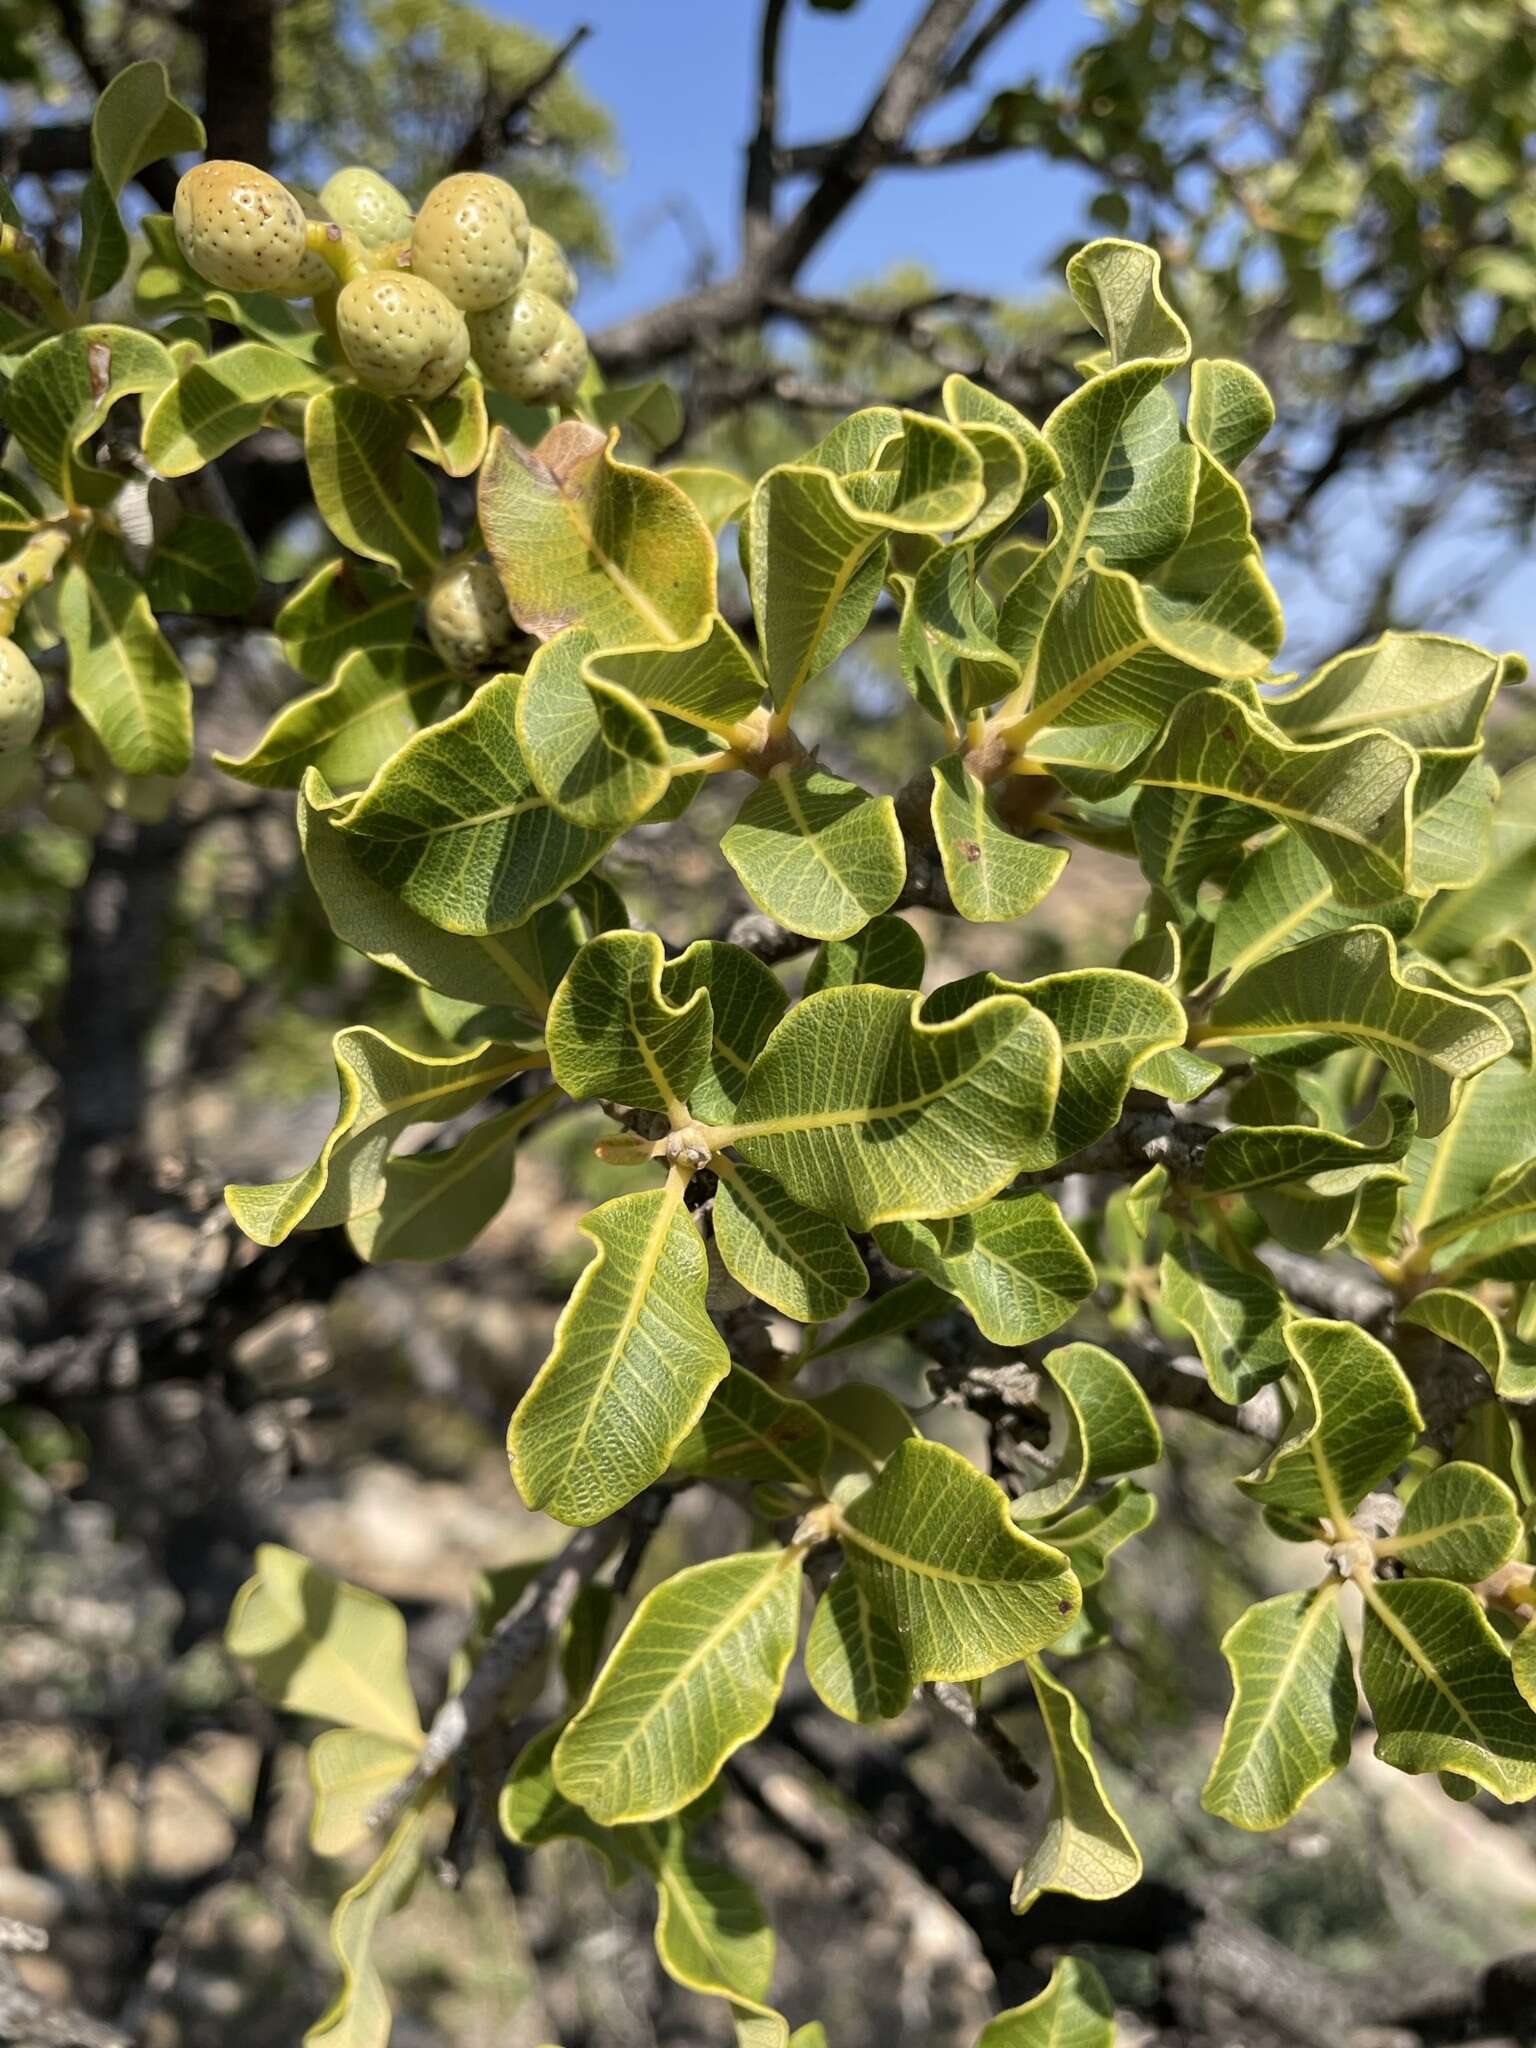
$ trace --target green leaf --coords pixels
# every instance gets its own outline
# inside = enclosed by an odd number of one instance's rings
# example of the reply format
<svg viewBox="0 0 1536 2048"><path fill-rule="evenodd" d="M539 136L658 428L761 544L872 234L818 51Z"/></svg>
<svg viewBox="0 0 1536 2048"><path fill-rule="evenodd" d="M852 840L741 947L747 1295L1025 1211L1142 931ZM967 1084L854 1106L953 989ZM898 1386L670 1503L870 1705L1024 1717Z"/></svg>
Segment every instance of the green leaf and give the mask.
<svg viewBox="0 0 1536 2048"><path fill-rule="evenodd" d="M813 957L802 985L802 994L810 996L823 988L871 984L914 991L921 986L927 959L921 936L902 917L881 914L848 940L823 942Z"/></svg>
<svg viewBox="0 0 1536 2048"><path fill-rule="evenodd" d="M592 1524L625 1504L665 1471L678 1446L698 1422L712 1391L730 1368L727 1350L706 1313L707 1257L696 1226L682 1204L683 1180L674 1174L665 1187L617 1197L592 1211L580 1226L597 1248L560 1315L550 1352L513 1416L508 1441L514 1479L526 1504L573 1525Z"/></svg>
<svg viewBox="0 0 1536 2048"><path fill-rule="evenodd" d="M1020 665L996 643L997 612L979 577L978 550L962 540L935 550L914 576L892 576L892 586L903 597L898 647L903 675L915 699L957 740L965 733L969 715L995 701L1020 682ZM1008 448L1018 479L1019 462L1017 446L1005 438L1000 445Z"/></svg>
<svg viewBox="0 0 1536 2048"><path fill-rule="evenodd" d="M751 791L721 842L721 850L755 903L769 915L805 936L826 940L847 939L894 902L906 878L905 848L891 797L875 797L813 765L780 764Z"/></svg>
<svg viewBox="0 0 1536 2048"><path fill-rule="evenodd" d="M719 1177L714 1210L715 1241L726 1270L749 1292L799 1323L822 1323L839 1314L868 1288L868 1272L844 1226L793 1201L769 1174L747 1163L718 1154L712 1162Z"/></svg>
<svg viewBox="0 0 1536 2048"><path fill-rule="evenodd" d="M152 611L216 616L244 614L255 601L260 585L253 558L242 535L223 521L188 514L182 518L171 535L157 543L145 576L145 589Z"/></svg>
<svg viewBox="0 0 1536 2048"><path fill-rule="evenodd" d="M862 1724L892 1718L901 1713L911 1700L913 1684L903 1644L893 1625L875 1605L857 1571L845 1569L838 1572L817 1603L805 1650L806 1677L822 1703L843 1719Z"/></svg>
<svg viewBox="0 0 1536 2048"><path fill-rule="evenodd" d="M1275 406L1260 377L1239 362L1223 359L1201 359L1191 365L1188 423L1191 436L1210 457L1232 470L1264 439L1275 422Z"/></svg>
<svg viewBox="0 0 1536 2048"><path fill-rule="evenodd" d="M679 1447L673 1461L679 1469L712 1477L779 1482L813 1489L830 1450L830 1438L823 1417L807 1403L784 1395L735 1362L724 1380L717 1386L697 1426Z"/></svg>
<svg viewBox="0 0 1536 2048"><path fill-rule="evenodd" d="M1473 1781L1507 1804L1536 1797L1536 1716L1517 1688L1506 1649L1471 1590L1442 1579L1360 1580L1366 1607L1360 1677L1377 1729L1376 1756L1408 1773L1450 1770Z"/></svg>
<svg viewBox="0 0 1536 2048"><path fill-rule="evenodd" d="M1401 1558L1414 1572L1471 1584L1483 1581L1509 1559L1521 1539L1522 1527L1518 1502L1505 1483L1480 1465L1458 1460L1437 1467L1413 1490L1397 1533L1378 1546L1378 1553Z"/></svg>
<svg viewBox="0 0 1536 2048"><path fill-rule="evenodd" d="M118 769L130 775L178 775L190 764L192 739L191 691L176 654L158 627L141 582L131 576L118 543L104 531L93 531L68 555L55 580L58 626L69 653L70 696Z"/></svg>
<svg viewBox="0 0 1536 2048"><path fill-rule="evenodd" d="M1046 895L1068 862L1068 851L1024 839L1009 830L1000 810L997 790L972 777L959 756L949 756L935 764L931 819L944 873L957 911L971 922L1002 922L1024 915Z"/></svg>
<svg viewBox="0 0 1536 2048"><path fill-rule="evenodd" d="M517 1143L532 1121L549 1110L559 1097L550 1088L476 1126L454 1146L432 1153L387 1159L377 1206L348 1218L348 1238L361 1257L374 1264L392 1260L429 1261L455 1256L467 1248L506 1203L513 1182Z"/></svg>
<svg viewBox="0 0 1536 2048"><path fill-rule="evenodd" d="M403 582L429 576L440 563L437 497L427 476L406 453L411 424L408 410L352 383L321 389L306 404L304 434L306 459L316 507L334 536L354 552L395 570Z"/></svg>
<svg viewBox="0 0 1536 2048"><path fill-rule="evenodd" d="M1066 1557L1083 1588L1096 1584L1104 1577L1109 1558L1120 1545L1148 1528L1158 1512L1155 1498L1133 1480L1122 1478L1102 1493L1050 1522L1039 1534Z"/></svg>
<svg viewBox="0 0 1536 2048"><path fill-rule="evenodd" d="M787 993L770 968L742 947L711 940L696 940L681 954L666 962L661 975L662 994L671 1004L684 1005L700 987L708 991L712 1017L712 1031L704 1066L691 1087L689 1102L695 1117L714 1119L734 1115L752 1065L787 1007Z"/></svg>
<svg viewBox="0 0 1536 2048"><path fill-rule="evenodd" d="M187 362L146 411L143 426L144 456L163 477L190 475L252 434L263 423L275 401L327 390L329 378L287 352L258 342L245 342L208 357Z"/></svg>
<svg viewBox="0 0 1536 2048"><path fill-rule="evenodd" d="M437 1059L419 1055L367 1027L349 1027L332 1039L339 1095L338 1115L313 1164L290 1178L269 1184L229 1185L224 1200L239 1227L258 1243L269 1246L283 1242L294 1230L330 1227L377 1209L384 1196L385 1161L394 1138L412 1124L445 1121L478 1102L497 1085L536 1063L539 1057L500 1045L485 1045L465 1055Z"/></svg>
<svg viewBox="0 0 1536 2048"><path fill-rule="evenodd" d="M409 907L446 930L483 935L520 924L587 872L611 837L578 825L555 812L536 788L516 738L516 714L524 679L504 674L481 686L464 709L419 734L388 761L360 797L343 799L332 815L350 837L357 864ZM311 784L311 803L321 800Z"/></svg>
<svg viewBox="0 0 1536 2048"><path fill-rule="evenodd" d="M922 997L869 987L826 990L799 1003L776 1028L753 1065L740 1105L740 1123L716 1132L716 1142L736 1144L750 1163L766 1168L795 1200L855 1227L965 1212L999 1191L1019 1170L1021 1158L1043 1135L1055 1090L1059 1047L1050 1023L1016 996L989 997L946 1024L921 1019Z"/></svg>
<svg viewBox="0 0 1536 2048"><path fill-rule="evenodd" d="M370 1814L376 1803L404 1778L416 1760L417 1749L353 1728L328 1728L308 1746L307 1764L313 1798L308 1836L310 1847L322 1856L345 1856L363 1845L371 1836Z"/></svg>
<svg viewBox="0 0 1536 2048"><path fill-rule="evenodd" d="M1536 1162L1525 1159L1502 1170L1479 1196L1459 1208L1450 1209L1422 1232L1420 1242L1427 1249L1436 1249L1472 1232L1515 1223L1536 1211Z"/></svg>
<svg viewBox="0 0 1536 2048"><path fill-rule="evenodd" d="M1296 1317L1283 1332L1301 1384L1287 1434L1259 1472L1235 1484L1262 1505L1305 1517L1328 1516L1337 1529L1361 1499L1407 1457L1423 1424L1412 1389L1396 1359L1380 1343L1352 1324Z"/></svg>
<svg viewBox="0 0 1536 2048"><path fill-rule="evenodd" d="M1094 1901L1118 1897L1141 1879L1142 1859L1133 1838L1108 1798L1095 1760L1089 1718L1073 1694L1032 1657L1026 1664L1051 1754L1053 1790L1042 1836L1013 1880L1012 1911L1024 1915L1046 1891Z"/></svg>
<svg viewBox="0 0 1536 2048"><path fill-rule="evenodd" d="M1536 764L1524 763L1504 779L1491 822L1488 862L1476 884L1466 891L1447 891L1431 900L1415 932L1416 943L1442 959L1472 950L1486 934L1516 928L1526 920L1536 883Z"/></svg>
<svg viewBox="0 0 1536 2048"><path fill-rule="evenodd" d="M401 1818L378 1860L340 1899L332 1915L330 1937L332 1949L342 1969L343 1985L334 2002L304 2036L305 2048L387 2048L391 2027L391 2009L374 1953L380 1923L407 1900L423 1860L425 1818L413 1807Z"/></svg>
<svg viewBox="0 0 1536 2048"><path fill-rule="evenodd" d="M1270 724L1265 712L1221 691L1202 690L1177 707L1156 747L1136 767L1143 785L1161 785L1253 805L1287 825L1319 860L1341 902L1365 906L1402 893L1409 887L1409 801L1417 758L1410 747L1387 733L1369 732L1330 742L1300 746Z"/></svg>
<svg viewBox="0 0 1536 2048"><path fill-rule="evenodd" d="M1399 1320L1431 1329L1437 1336L1467 1353L1481 1365L1501 1398L1516 1400L1536 1399L1536 1346L1505 1328L1489 1307L1477 1297L1459 1289L1433 1287L1418 1294L1399 1311ZM1497 1266L1497 1258L1481 1263Z"/></svg>
<svg viewBox="0 0 1536 2048"><path fill-rule="evenodd" d="M250 1666L261 1695L284 1710L359 1730L415 1752L423 1740L420 1719L406 1672L406 1631L403 1617L394 1603L332 1577L295 1552L275 1544L261 1544L255 1553L256 1573L236 1594L225 1631L225 1646Z"/></svg>
<svg viewBox="0 0 1536 2048"><path fill-rule="evenodd" d="M98 172L91 173L79 196L80 237L75 268L79 302L83 306L109 292L127 270L130 258L130 242L113 195Z"/></svg>
<svg viewBox="0 0 1536 2048"><path fill-rule="evenodd" d="M862 1490L903 1442L917 1434L907 1409L883 1389L859 1381L847 1381L810 1401L828 1428L832 1445L822 1475L829 1496L841 1499L851 1490Z"/></svg>
<svg viewBox="0 0 1536 2048"><path fill-rule="evenodd" d="M643 1857L657 1886L658 1910L655 1934L656 1953L668 1975L688 1989L729 2000L742 2048L788 2048L788 2026L781 2016L764 2004L772 1979L775 1943L756 1892L732 1871L701 1856L680 1823L666 1828L636 1828L628 1836Z"/></svg>
<svg viewBox="0 0 1536 2048"><path fill-rule="evenodd" d="M301 792L298 810L299 836L311 880L334 933L343 943L392 970L455 999L493 1009L508 1006L537 1021L544 1017L555 989L582 943L582 922L573 909L561 903L545 906L519 927L499 934L467 935L450 933L413 911L368 874L355 856L359 841L339 828L324 805L312 802L311 791L324 788L317 779Z"/></svg>
<svg viewBox="0 0 1536 2048"><path fill-rule="evenodd" d="M1343 930L1358 923L1358 913L1338 902L1326 867L1295 834L1286 829L1253 850L1239 864L1217 907L1208 971L1212 981L1219 975L1233 981L1266 956L1329 932ZM1372 921L1387 926L1399 938L1412 928L1420 906L1416 899L1405 897L1371 906Z"/></svg>
<svg viewBox="0 0 1536 2048"><path fill-rule="evenodd" d="M142 168L163 158L204 149L206 139L202 121L172 94L164 64L149 59L126 66L106 85L96 105L91 124L92 164L115 198Z"/></svg>
<svg viewBox="0 0 1536 2048"><path fill-rule="evenodd" d="M430 647L415 643L360 648L344 657L330 682L287 703L251 752L240 759L216 753L214 759L224 771L256 787L299 787L308 769L316 769L330 787L343 789L367 783L399 750L427 726L455 676Z"/></svg>
<svg viewBox="0 0 1536 2048"><path fill-rule="evenodd" d="M657 377L632 386L606 387L592 392L587 402L593 419L604 429L615 426L632 428L652 454L668 447L681 436L684 426L683 404L673 387Z"/></svg>
<svg viewBox="0 0 1536 2048"><path fill-rule="evenodd" d="M1238 1266L1192 1232L1180 1232L1164 1253L1160 1265L1160 1298L1162 1307L1191 1334L1215 1393L1223 1400L1237 1406L1289 1368L1290 1360L1282 1337L1287 1313L1284 1297L1270 1279L1254 1266Z"/></svg>
<svg viewBox="0 0 1536 2048"><path fill-rule="evenodd" d="M431 401L412 401L417 427L408 444L412 452L432 461L452 478L463 478L473 475L484 461L490 428L483 382L475 376L462 376L451 391Z"/></svg>
<svg viewBox="0 0 1536 2048"><path fill-rule="evenodd" d="M1013 1503L1014 1520L1036 1521L1067 1506L1087 1484L1156 1463L1162 1455L1162 1438L1148 1401L1128 1369L1116 1358L1096 1345L1078 1342L1062 1346L1045 1355L1043 1367L1064 1400L1064 1425L1052 1470Z"/></svg>
<svg viewBox="0 0 1536 2048"><path fill-rule="evenodd" d="M504 1784L498 1804L498 1822L510 1840L532 1849L557 1839L578 1839L602 1857L611 1884L620 1884L635 1873L633 1837L601 1826L557 1789L553 1772L553 1753L566 1724L558 1722L543 1729L524 1746Z"/></svg>
<svg viewBox="0 0 1536 2048"><path fill-rule="evenodd" d="M706 465L673 465L662 473L689 498L712 534L718 534L722 528L736 519L750 498L752 486L747 479L728 469Z"/></svg>
<svg viewBox="0 0 1536 2048"><path fill-rule="evenodd" d="M647 1594L620 1638L586 1703L565 1730L555 1751L554 1774L559 1790L605 1824L653 1820L675 1812L708 1788L729 1755L760 1732L772 1714L797 1635L802 1554L774 1548L723 1557L681 1571Z"/></svg>
<svg viewBox="0 0 1536 2048"><path fill-rule="evenodd" d="M1206 1146L1201 1174L1207 1194L1246 1192L1305 1181L1318 1193L1348 1192L1402 1159L1413 1134L1413 1116L1405 1103L1394 1101L1379 1104L1352 1133L1301 1124L1237 1124L1215 1134Z"/></svg>
<svg viewBox="0 0 1536 2048"><path fill-rule="evenodd" d="M944 378L942 398L946 416L968 438L981 458L987 494L981 507L962 531L970 542L994 538L1062 478L1061 463L1042 434L1015 407L956 372Z"/></svg>
<svg viewBox="0 0 1536 2048"><path fill-rule="evenodd" d="M77 327L44 341L24 356L4 396L3 417L41 481L70 507L95 508L109 503L122 485L123 473L97 467L76 454L83 442L102 425L111 409L125 396L156 392L176 376L175 359L157 338L128 327L100 324Z"/></svg>
<svg viewBox="0 0 1536 2048"><path fill-rule="evenodd" d="M578 1100L605 1095L637 1107L676 1113L676 1121L685 1121L686 1101L707 1059L712 1038L712 1005L707 988L701 984L679 1005L669 1000L662 983L664 958L660 939L653 932L609 931L591 940L575 958L550 1007L547 1034L551 1066L561 1087Z"/></svg>
<svg viewBox="0 0 1536 2048"><path fill-rule="evenodd" d="M813 467L785 464L768 472L753 489L748 517L751 598L772 700L787 720L806 681L834 661L863 629L882 588L887 549L883 531L848 502L835 475Z"/></svg>
<svg viewBox="0 0 1536 2048"><path fill-rule="evenodd" d="M576 629L557 635L537 651L518 699L518 738L525 761L541 794L561 815L591 829L614 832L633 824L660 800L672 779L671 755L663 731L650 710L621 685L589 676L582 663L595 644L590 634Z"/></svg>
<svg viewBox="0 0 1536 2048"><path fill-rule="evenodd" d="M589 653L583 669L590 680L618 686L659 713L729 736L736 725L759 706L764 688L762 675L736 633L718 614L711 614L698 634L686 642L659 647L611 648Z"/></svg>
<svg viewBox="0 0 1536 2048"><path fill-rule="evenodd" d="M1336 1578L1315 1587L1278 1596L1251 1606L1227 1632L1221 1646L1232 1674L1234 1693L1218 1751L1202 1793L1202 1806L1231 1824L1254 1832L1271 1829L1290 1819L1313 1790L1347 1763L1357 1704L1353 1667L1340 1616Z"/></svg>
<svg viewBox="0 0 1536 2048"><path fill-rule="evenodd" d="M1266 708L1274 724L1296 741L1314 742L1365 729L1391 731L1416 750L1461 750L1479 745L1487 709L1503 676L1502 659L1471 643L1436 634L1386 632L1370 644L1336 656L1295 689L1268 700Z"/></svg>
<svg viewBox="0 0 1536 2048"><path fill-rule="evenodd" d="M1113 2003L1099 1975L1090 1964L1067 1956L1056 1964L1047 1988L1033 1999L990 2020L978 2037L974 2048L1114 2048L1116 2033Z"/></svg>
<svg viewBox="0 0 1536 2048"><path fill-rule="evenodd" d="M1409 985L1399 973L1396 944L1386 929L1367 925L1317 938L1265 960L1249 970L1219 997L1196 1042L1246 1044L1261 1053L1303 1033L1340 1037L1377 1055L1414 1098L1421 1135L1433 1136L1447 1126L1463 1082L1510 1051L1509 1033L1490 1012L1466 1001Z"/></svg>
<svg viewBox="0 0 1536 2048"><path fill-rule="evenodd" d="M366 648L404 646L412 641L418 599L413 591L404 590L374 567L341 555L324 564L295 593L277 614L274 627L289 663L312 682L325 685L346 655Z"/></svg>
<svg viewBox="0 0 1536 2048"><path fill-rule="evenodd" d="M1053 1165L1104 1135L1116 1122L1139 1067L1158 1052L1180 1045L1187 1029L1183 1007L1169 989L1145 977L1122 969L1083 969L1046 976L1032 982L1010 982L992 974L972 977L935 992L929 1003L929 1015L946 1018L984 994L1023 996L1052 1025L1060 1042L1062 1058L1060 1083L1049 1127L1027 1150L1020 1164L1031 1171Z"/></svg>
<svg viewBox="0 0 1536 2048"><path fill-rule="evenodd" d="M914 1275L878 1296L835 1332L818 1342L806 1355L807 1359L831 1356L869 1342L897 1336L924 1322L952 1311L953 1302L947 1291L921 1275Z"/></svg>
<svg viewBox="0 0 1536 2048"><path fill-rule="evenodd" d="M587 628L599 646L674 645L697 637L715 609L715 554L708 530L687 496L665 476L618 462L612 454L616 437L575 420L555 425L531 452L497 427L478 481L481 529L518 624L543 640L574 624Z"/></svg>
<svg viewBox="0 0 1536 2048"><path fill-rule="evenodd" d="M985 1337L1004 1345L1028 1343L1061 1326L1094 1289L1094 1269L1051 1198L1040 1191L999 1196L968 1215L931 1222L892 1223L880 1226L875 1235L882 1251L898 1265L916 1268L961 1298Z"/></svg>
<svg viewBox="0 0 1536 2048"><path fill-rule="evenodd" d="M1515 1641L1511 1651L1512 1671L1518 1690L1531 1708L1536 1713L1536 1621L1527 1624Z"/></svg>
<svg viewBox="0 0 1536 2048"><path fill-rule="evenodd" d="M838 1531L849 1568L904 1649L910 1681L979 1679L1039 1648L1064 1631L1081 1603L1077 1582L1060 1554L1014 1527L1002 1491L955 1451L941 1444L911 1437L898 1445L875 1482L839 1513Z"/></svg>

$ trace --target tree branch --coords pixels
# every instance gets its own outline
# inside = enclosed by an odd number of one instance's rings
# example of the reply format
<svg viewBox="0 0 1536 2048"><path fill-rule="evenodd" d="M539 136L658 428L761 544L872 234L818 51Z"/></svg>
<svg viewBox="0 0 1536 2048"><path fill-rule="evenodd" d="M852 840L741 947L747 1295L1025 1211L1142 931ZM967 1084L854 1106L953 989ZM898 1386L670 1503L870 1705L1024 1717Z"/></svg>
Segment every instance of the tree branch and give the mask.
<svg viewBox="0 0 1536 2048"><path fill-rule="evenodd" d="M780 47L788 0L764 0L760 37L758 109L758 125L747 152L743 202L743 245L745 262L755 264L772 238L777 165L776 132Z"/></svg>
<svg viewBox="0 0 1536 2048"><path fill-rule="evenodd" d="M512 143L517 124L547 87L559 76L577 50L594 32L589 24L579 24L554 51L537 73L514 93L505 97L498 93L492 79L487 76L479 115L450 159L448 168L454 172L477 171Z"/></svg>

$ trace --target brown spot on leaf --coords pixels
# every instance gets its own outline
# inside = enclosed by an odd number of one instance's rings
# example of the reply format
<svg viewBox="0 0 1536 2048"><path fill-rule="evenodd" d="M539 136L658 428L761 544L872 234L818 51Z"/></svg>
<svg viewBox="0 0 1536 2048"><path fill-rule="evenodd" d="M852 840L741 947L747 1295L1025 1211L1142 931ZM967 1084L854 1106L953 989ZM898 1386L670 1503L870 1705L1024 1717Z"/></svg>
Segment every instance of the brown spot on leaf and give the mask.
<svg viewBox="0 0 1536 2048"><path fill-rule="evenodd" d="M89 380L93 399L100 400L110 386L111 378L112 352L109 344L98 340L88 344L86 355Z"/></svg>
<svg viewBox="0 0 1536 2048"><path fill-rule="evenodd" d="M958 852L969 862L974 862L980 859L982 850L979 844L971 840L963 839L955 842Z"/></svg>

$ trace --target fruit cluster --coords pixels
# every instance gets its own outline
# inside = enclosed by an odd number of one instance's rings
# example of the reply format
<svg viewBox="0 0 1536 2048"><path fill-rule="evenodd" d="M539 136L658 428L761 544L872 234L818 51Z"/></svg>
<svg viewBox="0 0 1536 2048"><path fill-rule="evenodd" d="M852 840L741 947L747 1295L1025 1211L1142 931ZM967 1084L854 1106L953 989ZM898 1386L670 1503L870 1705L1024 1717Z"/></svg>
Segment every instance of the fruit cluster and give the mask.
<svg viewBox="0 0 1536 2048"><path fill-rule="evenodd" d="M519 193L504 180L485 173L459 173L437 183L413 218L408 200L386 179L366 166L340 169L312 199L257 168L237 161L207 161L179 180L173 218L182 255L199 276L222 289L311 297L358 381L385 395L432 400L450 389L472 357L486 384L528 405L571 403L587 367L586 338L568 310L577 282L558 241L530 223Z"/></svg>

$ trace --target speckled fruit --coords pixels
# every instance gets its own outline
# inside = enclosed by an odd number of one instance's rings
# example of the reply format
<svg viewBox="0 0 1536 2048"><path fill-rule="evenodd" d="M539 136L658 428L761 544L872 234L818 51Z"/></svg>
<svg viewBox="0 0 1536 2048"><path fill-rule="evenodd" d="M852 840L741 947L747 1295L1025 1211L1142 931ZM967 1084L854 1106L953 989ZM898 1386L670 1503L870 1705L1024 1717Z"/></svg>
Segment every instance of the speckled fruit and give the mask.
<svg viewBox="0 0 1536 2048"><path fill-rule="evenodd" d="M473 355L489 385L526 404L544 405L570 403L587 368L587 346L583 332L571 315L553 300L537 290L525 290L487 312L468 316Z"/></svg>
<svg viewBox="0 0 1536 2048"><path fill-rule="evenodd" d="M320 201L331 221L354 232L367 249L376 249L409 236L413 219L409 201L390 181L369 167L348 166L334 173L321 188Z"/></svg>
<svg viewBox="0 0 1536 2048"><path fill-rule="evenodd" d="M560 243L545 231L535 226L530 229L529 249L520 289L538 291L562 306L569 307L576 297L578 286L576 275Z"/></svg>
<svg viewBox="0 0 1536 2048"><path fill-rule="evenodd" d="M529 222L520 196L507 182L483 173L461 173L443 180L426 196L412 230L412 270L434 284L465 312L488 310L512 295L522 278L529 246Z"/></svg>
<svg viewBox="0 0 1536 2048"><path fill-rule="evenodd" d="M407 272L379 271L352 280L341 290L336 307L337 334L345 355L361 381L383 394L428 399L443 395L455 381L468 358L469 344L464 316L434 285Z"/></svg>
<svg viewBox="0 0 1536 2048"><path fill-rule="evenodd" d="M426 621L429 638L440 658L458 673L469 674L495 665L510 642L513 626L505 594L492 566L486 561L468 561L447 569L435 580L426 604Z"/></svg>
<svg viewBox="0 0 1536 2048"><path fill-rule="evenodd" d="M282 290L297 278L307 253L304 212L298 200L277 180L259 168L237 161L211 160L195 167L178 182L174 203L174 224L178 245L187 263L209 283L231 291Z"/></svg>
<svg viewBox="0 0 1536 2048"><path fill-rule="evenodd" d="M0 755L15 754L29 747L40 729L45 709L45 695L42 681L31 661L13 640L0 638Z"/></svg>

